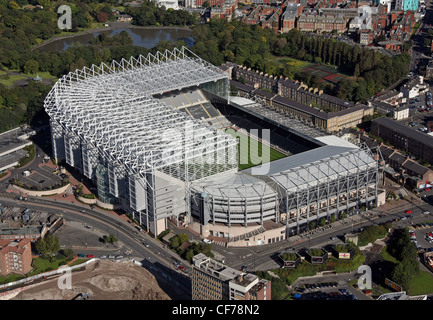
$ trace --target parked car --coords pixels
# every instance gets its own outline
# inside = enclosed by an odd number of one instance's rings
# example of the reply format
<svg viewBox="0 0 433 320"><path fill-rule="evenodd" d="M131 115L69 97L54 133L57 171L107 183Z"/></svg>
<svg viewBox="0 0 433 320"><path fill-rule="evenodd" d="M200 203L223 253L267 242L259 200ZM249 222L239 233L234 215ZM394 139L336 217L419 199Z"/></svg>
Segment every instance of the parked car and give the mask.
<svg viewBox="0 0 433 320"><path fill-rule="evenodd" d="M89 254L88 253L87 258L93 258L96 257L92 254Z"/></svg>
<svg viewBox="0 0 433 320"><path fill-rule="evenodd" d="M211 240L207 239L203 239L203 243L204 242L208 244L211 244L213 242Z"/></svg>
<svg viewBox="0 0 433 320"><path fill-rule="evenodd" d="M407 214L411 214L412 212L412 210L408 209L410 210L406 210L405 213Z"/></svg>

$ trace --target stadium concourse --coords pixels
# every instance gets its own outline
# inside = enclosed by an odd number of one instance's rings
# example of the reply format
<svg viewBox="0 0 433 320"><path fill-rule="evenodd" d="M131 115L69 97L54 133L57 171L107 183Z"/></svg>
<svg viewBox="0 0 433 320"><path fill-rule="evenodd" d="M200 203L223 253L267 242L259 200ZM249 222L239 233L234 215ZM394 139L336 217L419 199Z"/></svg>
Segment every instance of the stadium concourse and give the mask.
<svg viewBox="0 0 433 320"><path fill-rule="evenodd" d="M157 235L168 227L167 219L171 218L206 237L221 237L228 246L258 245L283 240L305 227L309 222L357 208L377 204L379 200L377 185L378 163L369 149L323 133L267 108L258 101L230 96L230 81L225 72L203 60L186 48L167 51L85 68L68 73L56 83L45 100L45 109L50 117L53 151L57 163L65 162L79 171L97 187L97 196L99 200L126 211L153 234ZM253 144L259 153L254 155L252 149ZM269 158L264 157L265 152L270 152ZM242 148L246 140L248 149Z"/></svg>

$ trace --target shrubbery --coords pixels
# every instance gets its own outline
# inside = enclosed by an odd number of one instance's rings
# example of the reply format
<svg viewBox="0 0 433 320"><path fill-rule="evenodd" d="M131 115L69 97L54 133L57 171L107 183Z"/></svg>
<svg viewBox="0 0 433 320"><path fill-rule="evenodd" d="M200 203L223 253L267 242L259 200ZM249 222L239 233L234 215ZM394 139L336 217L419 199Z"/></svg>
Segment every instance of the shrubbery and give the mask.
<svg viewBox="0 0 433 320"><path fill-rule="evenodd" d="M392 225L391 223L385 223L387 224L376 226L378 225L372 225L367 227L359 234L358 239L358 245L360 246L364 246L368 244L368 243L372 243L376 241L377 239L381 239L385 237L387 234Z"/></svg>
<svg viewBox="0 0 433 320"><path fill-rule="evenodd" d="M209 257L213 258L215 256L212 252L212 247L210 244L202 243L191 242L186 248L181 246L189 240L189 236L186 234L181 234L174 236L171 240L170 247L176 252L184 259L192 263L192 258L197 254L202 253Z"/></svg>

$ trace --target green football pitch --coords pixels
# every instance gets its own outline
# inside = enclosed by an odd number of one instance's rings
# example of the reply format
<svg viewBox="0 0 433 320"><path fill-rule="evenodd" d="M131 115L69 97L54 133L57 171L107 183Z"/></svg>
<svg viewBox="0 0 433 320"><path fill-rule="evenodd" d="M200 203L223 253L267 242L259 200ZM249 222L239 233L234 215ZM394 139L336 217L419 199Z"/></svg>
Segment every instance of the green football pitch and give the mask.
<svg viewBox="0 0 433 320"><path fill-rule="evenodd" d="M254 139L253 139L242 133L233 129L227 129L226 133L230 134L238 139L238 164L239 170L242 170L276 160L286 157L286 155Z"/></svg>

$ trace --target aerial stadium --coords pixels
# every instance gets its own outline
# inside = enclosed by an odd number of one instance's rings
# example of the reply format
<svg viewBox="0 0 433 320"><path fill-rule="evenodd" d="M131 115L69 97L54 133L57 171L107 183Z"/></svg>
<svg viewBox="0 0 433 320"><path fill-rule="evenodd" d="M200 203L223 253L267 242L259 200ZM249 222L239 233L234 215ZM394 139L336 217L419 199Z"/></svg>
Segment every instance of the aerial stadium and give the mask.
<svg viewBox="0 0 433 320"><path fill-rule="evenodd" d="M257 98L231 96L229 74L198 57L186 47L119 61L74 71L60 78L45 99L45 108L50 118L53 156L58 163L66 163L88 178L96 188L98 201L114 207L122 208L155 236L168 228L169 220L198 232L204 238L210 237L219 243L229 246L259 245L283 240L305 229L310 222L358 209L362 206L378 205L382 201L378 193L378 165L374 154L365 146L360 146L305 126L268 108Z"/></svg>

